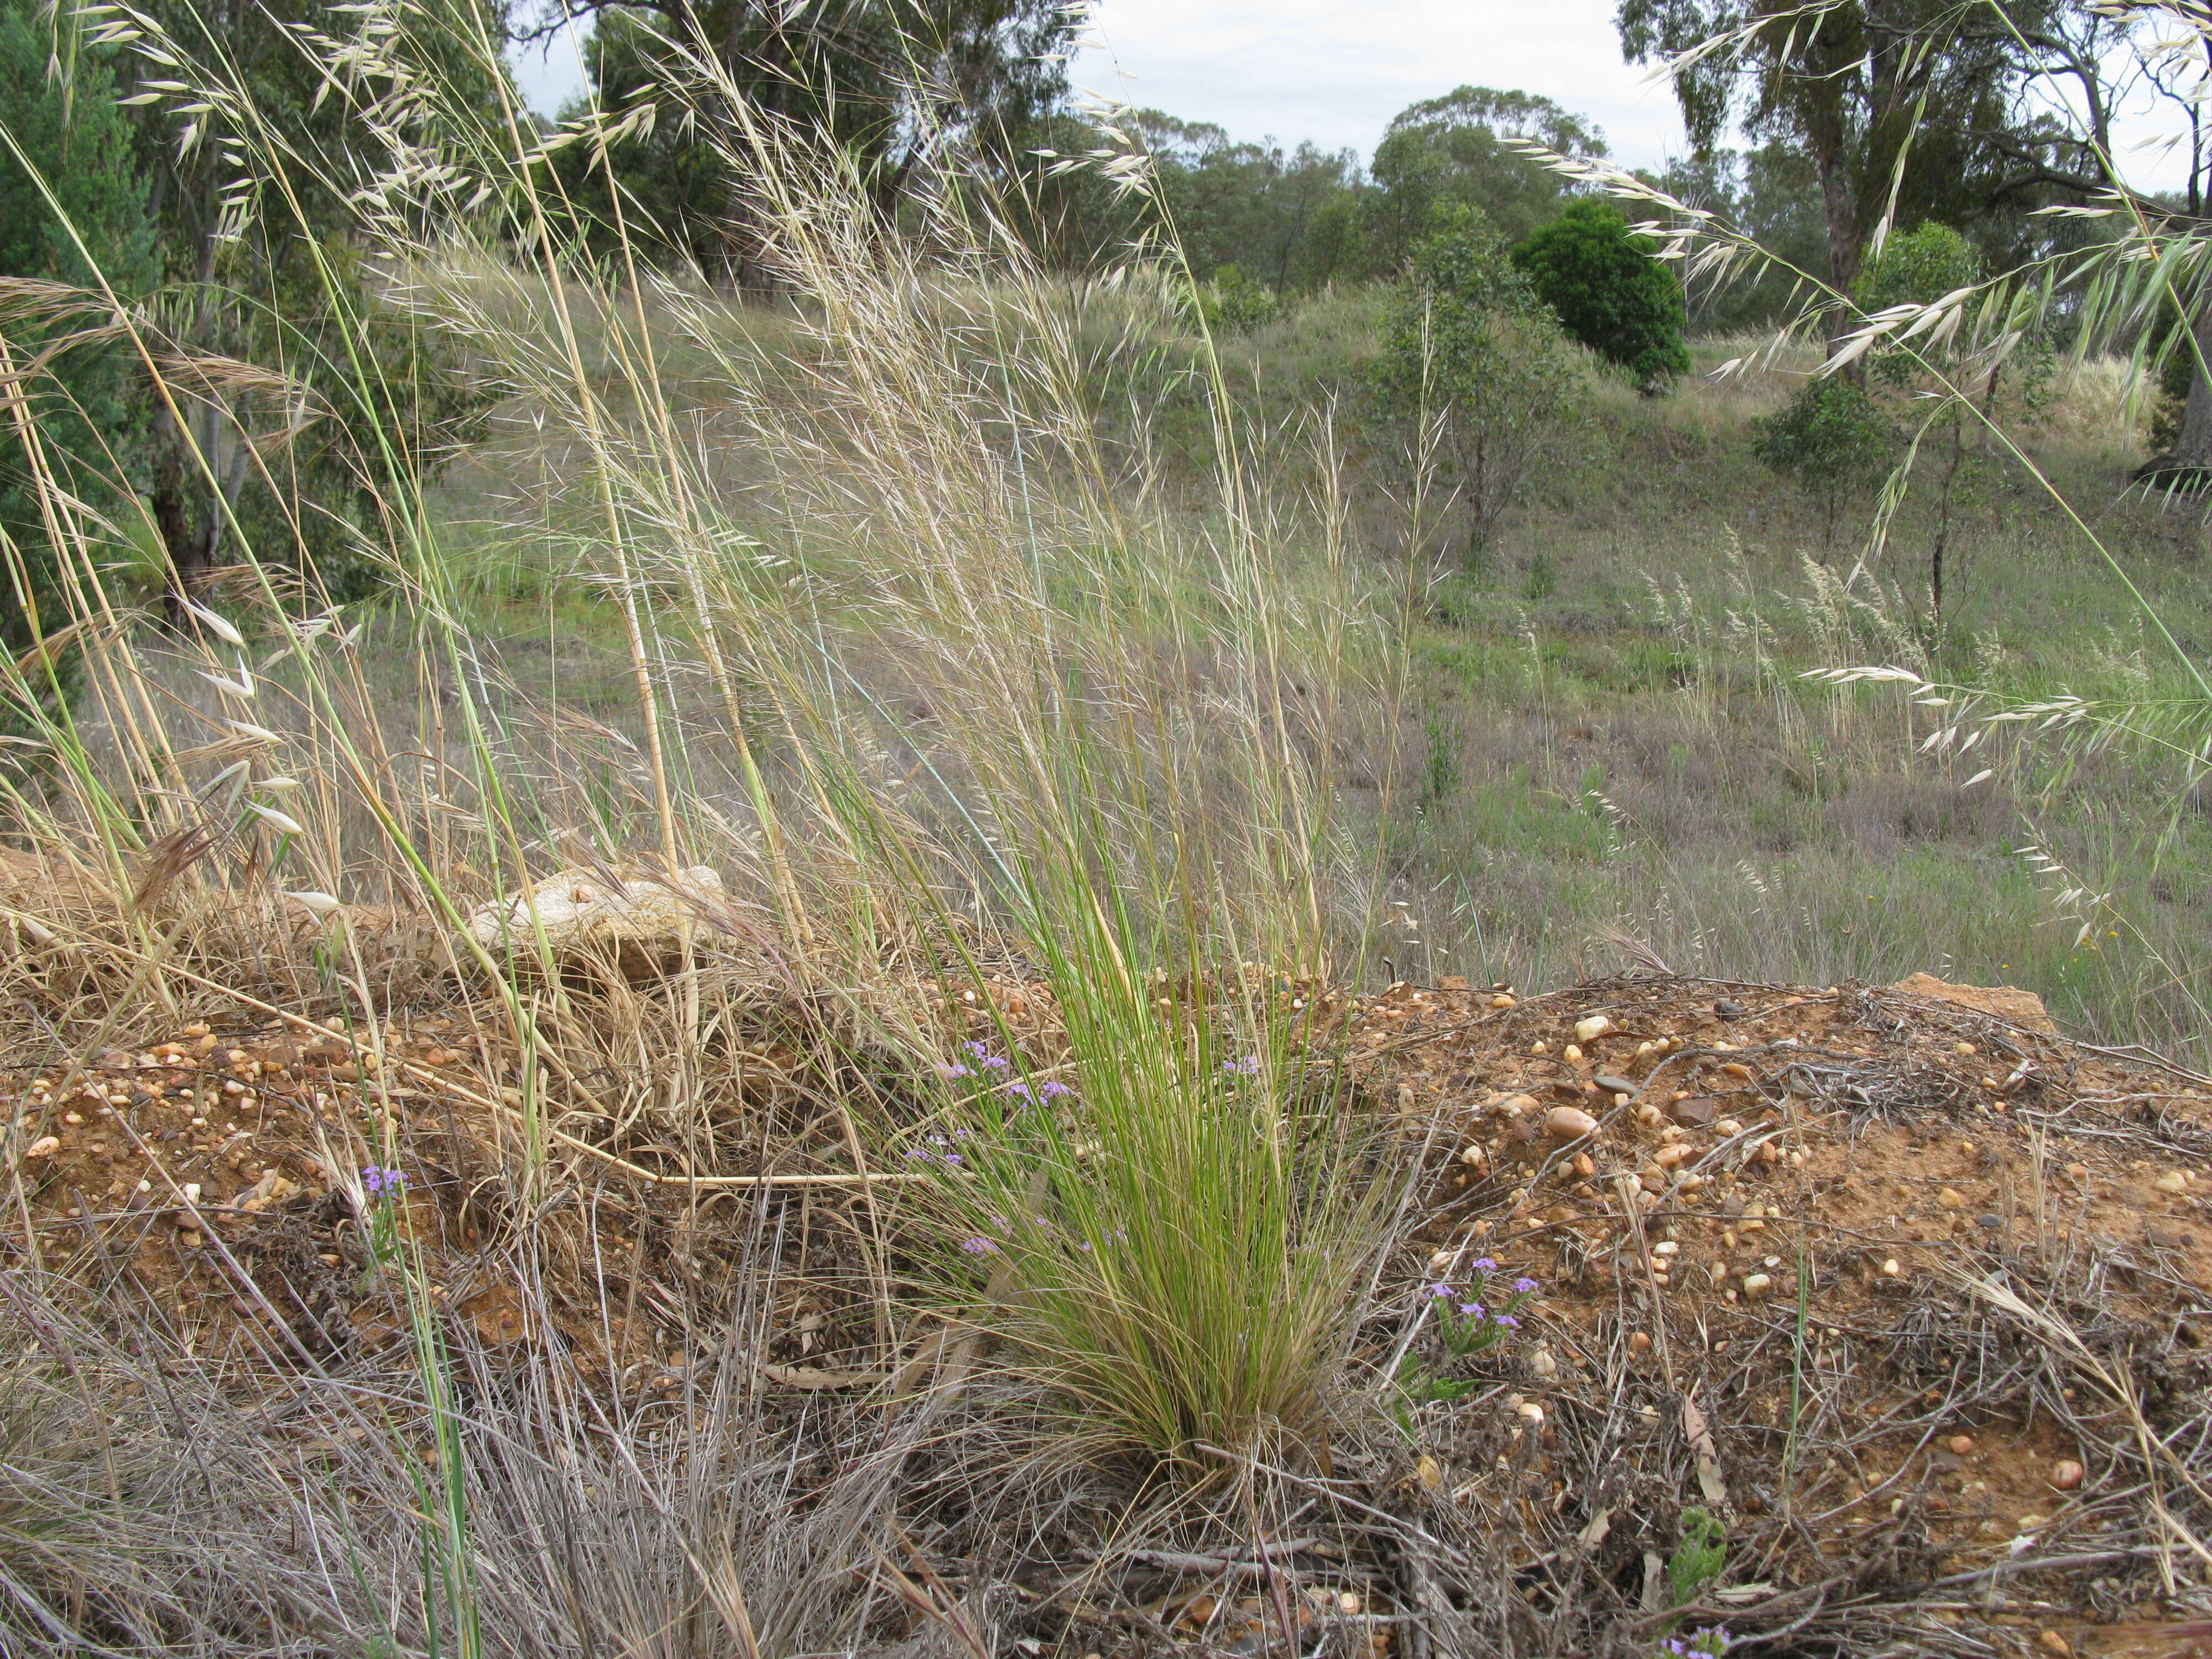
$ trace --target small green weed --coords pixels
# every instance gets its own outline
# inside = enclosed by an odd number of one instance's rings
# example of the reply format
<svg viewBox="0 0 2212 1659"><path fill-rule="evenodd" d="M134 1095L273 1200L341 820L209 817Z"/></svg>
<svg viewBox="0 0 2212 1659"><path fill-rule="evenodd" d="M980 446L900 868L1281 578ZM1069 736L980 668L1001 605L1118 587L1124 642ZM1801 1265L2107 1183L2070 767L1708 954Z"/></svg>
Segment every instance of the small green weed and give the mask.
<svg viewBox="0 0 2212 1659"><path fill-rule="evenodd" d="M1700 1506L1686 1508L1680 1517L1681 1536L1667 1565L1673 1603L1679 1607L1694 1601L1707 1585L1717 1579L1724 1568L1727 1553L1724 1528L1719 1519ZM1670 1650L1680 1654L1705 1651L1693 1647Z"/></svg>

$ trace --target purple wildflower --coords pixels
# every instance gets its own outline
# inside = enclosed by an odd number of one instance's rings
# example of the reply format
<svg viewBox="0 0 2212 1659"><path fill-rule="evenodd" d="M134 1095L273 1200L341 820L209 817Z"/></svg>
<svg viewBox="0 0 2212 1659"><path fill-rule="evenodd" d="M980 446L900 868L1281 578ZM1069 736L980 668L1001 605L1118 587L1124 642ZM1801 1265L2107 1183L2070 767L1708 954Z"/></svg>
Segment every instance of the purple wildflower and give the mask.
<svg viewBox="0 0 2212 1659"><path fill-rule="evenodd" d="M1507 1315L1495 1316L1494 1322L1498 1325L1510 1329L1519 1329L1519 1321L1513 1316Z"/></svg>
<svg viewBox="0 0 2212 1659"><path fill-rule="evenodd" d="M1472 1318L1480 1319L1485 1316L1486 1311L1483 1305L1478 1303L1466 1303L1460 1305L1460 1314Z"/></svg>
<svg viewBox="0 0 2212 1659"><path fill-rule="evenodd" d="M1073 1091L1071 1085L1057 1080L1048 1080L1041 1085L1041 1094L1047 1098L1054 1098L1072 1095Z"/></svg>
<svg viewBox="0 0 2212 1659"><path fill-rule="evenodd" d="M940 1067L941 1073L946 1079L954 1079L974 1075L971 1068L964 1065L955 1064Z"/></svg>
<svg viewBox="0 0 2212 1659"><path fill-rule="evenodd" d="M1224 1073L1237 1075L1250 1076L1258 1074L1261 1067L1257 1055L1249 1055L1239 1059L1223 1062Z"/></svg>
<svg viewBox="0 0 2212 1659"><path fill-rule="evenodd" d="M1026 1082L1018 1080L1007 1084L1003 1087L1002 1093L1018 1097L1026 1104L1034 1103L1035 1098L1030 1086Z"/></svg>
<svg viewBox="0 0 2212 1659"><path fill-rule="evenodd" d="M979 1235L970 1237L962 1242L961 1248L965 1252L978 1255L987 1255L1000 1253L997 1243L987 1237Z"/></svg>
<svg viewBox="0 0 2212 1659"><path fill-rule="evenodd" d="M1512 1286L1515 1292L1524 1295L1534 1293L1540 1287L1539 1282L1530 1278L1523 1277L1515 1280Z"/></svg>
<svg viewBox="0 0 2212 1659"><path fill-rule="evenodd" d="M399 1168L382 1166L366 1166L362 1172L362 1183L367 1192L372 1194L392 1196L405 1188L407 1182L404 1173Z"/></svg>
<svg viewBox="0 0 2212 1659"><path fill-rule="evenodd" d="M1474 1271L1486 1275L1496 1272L1498 1265L1494 1260L1485 1257L1477 1260L1472 1265Z"/></svg>
<svg viewBox="0 0 2212 1659"><path fill-rule="evenodd" d="M1426 1288L1429 1295L1434 1298L1449 1298L1454 1294L1453 1287L1448 1284L1440 1281L1430 1284Z"/></svg>
<svg viewBox="0 0 2212 1659"><path fill-rule="evenodd" d="M1003 1057L992 1054L984 1043L971 1041L963 1045L964 1049L982 1069L989 1071L1002 1071L1007 1069L1009 1062Z"/></svg>

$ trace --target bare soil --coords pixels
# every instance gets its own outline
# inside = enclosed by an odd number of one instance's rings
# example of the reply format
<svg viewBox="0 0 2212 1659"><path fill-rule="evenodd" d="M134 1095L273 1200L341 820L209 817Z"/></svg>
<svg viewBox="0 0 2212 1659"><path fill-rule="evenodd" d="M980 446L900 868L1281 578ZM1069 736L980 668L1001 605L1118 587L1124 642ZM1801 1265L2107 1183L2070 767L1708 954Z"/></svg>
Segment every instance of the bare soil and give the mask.
<svg viewBox="0 0 2212 1659"><path fill-rule="evenodd" d="M1432 1284L1464 1285L1477 1258L1541 1282L1513 1340L1457 1364L1462 1398L1404 1409L1401 1431L1353 1431L1283 1476L1311 1498L1277 1532L1109 1538L1106 1520L1065 1517L1024 1557L988 1567L1017 1604L1004 1628L1027 1655L1283 1651L1359 1653L1654 1652L1663 1638L1720 1624L1769 1653L2186 1654L2205 1632L2212 1480L2212 1081L2140 1054L2069 1043L2025 994L1943 986L1792 988L1636 975L1522 1000L1503 988L1395 986L1378 996L1283 983L1316 1080L1379 1112L1420 1177L1353 1371L1386 1404L1395 1353L1442 1361L1420 1314ZM676 1425L720 1367L744 1367L747 1389L896 1401L921 1343L889 1313L883 1218L853 1167L851 1054L810 1054L789 1020L752 1033L724 1085L758 1152L710 1164L595 1108L587 1079L522 1078L493 1024L458 1004L368 1033L234 1008L73 1054L59 1040L0 1064L0 1092L21 1102L24 1206L0 1252L151 1312L185 1358L227 1367L240 1386L300 1365L340 1365L404 1338L408 1316L344 1189L388 1155L410 1177L404 1218L457 1338L494 1355L558 1354L592 1386L667 1403ZM530 1225L556 1294L526 1295L478 1194L532 1110L556 1127L564 1159ZM770 1216L781 1270L761 1346L708 1340L698 1321L730 1271L722 1243ZM981 1000L937 996L950 1030L1012 1030L1041 1066L1057 1058L1049 993L1008 973ZM1725 1566L1678 1607L1668 1570L1696 1508L1724 1529Z"/></svg>

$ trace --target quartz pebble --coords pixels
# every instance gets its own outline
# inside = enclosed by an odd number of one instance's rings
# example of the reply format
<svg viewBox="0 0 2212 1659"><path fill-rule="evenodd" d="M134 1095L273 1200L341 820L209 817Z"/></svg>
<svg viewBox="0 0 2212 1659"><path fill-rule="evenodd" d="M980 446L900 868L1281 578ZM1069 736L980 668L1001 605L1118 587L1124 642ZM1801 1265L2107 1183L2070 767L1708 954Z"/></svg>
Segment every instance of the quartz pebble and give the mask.
<svg viewBox="0 0 2212 1659"><path fill-rule="evenodd" d="M1745 1294L1757 1296L1770 1289L1773 1282L1771 1276L1765 1273L1756 1273L1746 1276L1742 1282L1742 1288Z"/></svg>
<svg viewBox="0 0 2212 1659"><path fill-rule="evenodd" d="M1971 1455L1976 1444L1971 1436L1960 1434L1950 1437L1944 1443L1947 1449L1954 1455L1962 1457Z"/></svg>
<svg viewBox="0 0 2212 1659"><path fill-rule="evenodd" d="M1552 1109L1546 1117L1546 1128L1552 1136L1564 1139L1571 1139L1595 1133L1601 1128L1598 1121L1589 1113L1578 1108L1562 1106Z"/></svg>
<svg viewBox="0 0 2212 1659"><path fill-rule="evenodd" d="M2059 1491L2071 1491L2080 1486L2085 1477L2086 1472L2082 1464L2075 1460L2062 1459L2053 1464L2050 1484Z"/></svg>
<svg viewBox="0 0 2212 1659"><path fill-rule="evenodd" d="M1590 1042L1611 1030L1611 1022L1608 1017L1599 1014L1588 1017L1577 1022L1574 1030L1578 1042Z"/></svg>
<svg viewBox="0 0 2212 1659"><path fill-rule="evenodd" d="M2160 1192L2170 1194L2179 1194L2187 1192L2189 1182L2185 1173L2178 1170L2169 1171L2155 1179L2152 1184Z"/></svg>
<svg viewBox="0 0 2212 1659"><path fill-rule="evenodd" d="M61 1144L58 1137L52 1135L46 1135L33 1140L26 1150L25 1158L32 1159L42 1159L58 1151Z"/></svg>

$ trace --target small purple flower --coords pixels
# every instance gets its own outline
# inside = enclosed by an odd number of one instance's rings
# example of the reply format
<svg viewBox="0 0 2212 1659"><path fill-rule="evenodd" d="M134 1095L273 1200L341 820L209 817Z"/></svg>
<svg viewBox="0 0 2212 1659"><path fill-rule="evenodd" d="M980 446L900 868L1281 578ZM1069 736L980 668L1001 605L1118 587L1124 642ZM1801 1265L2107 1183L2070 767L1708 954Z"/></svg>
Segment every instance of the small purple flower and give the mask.
<svg viewBox="0 0 2212 1659"><path fill-rule="evenodd" d="M988 1238L979 1235L971 1237L963 1241L960 1248L965 1252L977 1255L988 1255L999 1253L999 1245Z"/></svg>
<svg viewBox="0 0 2212 1659"><path fill-rule="evenodd" d="M1018 1098L1026 1104L1034 1103L1035 1099L1029 1084L1018 1080L1003 1085L1002 1092Z"/></svg>
<svg viewBox="0 0 2212 1659"><path fill-rule="evenodd" d="M1480 1319L1485 1316L1486 1311L1483 1305L1478 1303L1466 1303L1460 1305L1460 1314L1472 1318Z"/></svg>
<svg viewBox="0 0 2212 1659"><path fill-rule="evenodd" d="M1072 1095L1074 1091L1070 1085L1056 1080L1048 1080L1042 1085L1040 1092L1046 1098L1056 1098Z"/></svg>
<svg viewBox="0 0 2212 1659"><path fill-rule="evenodd" d="M1453 1286L1441 1281L1432 1283L1426 1286L1427 1293L1433 1298L1448 1298L1454 1295Z"/></svg>
<svg viewBox="0 0 2212 1659"><path fill-rule="evenodd" d="M1474 1272L1487 1275L1498 1270L1498 1264L1494 1260L1486 1257L1478 1259L1472 1265Z"/></svg>
<svg viewBox="0 0 2212 1659"><path fill-rule="evenodd" d="M367 1193L393 1197L408 1184L404 1172L397 1167L368 1166L362 1170L362 1183Z"/></svg>
<svg viewBox="0 0 2212 1659"><path fill-rule="evenodd" d="M1513 1316L1507 1315L1495 1316L1494 1323L1501 1327L1510 1329L1519 1329L1519 1321Z"/></svg>
<svg viewBox="0 0 2212 1659"><path fill-rule="evenodd" d="M1539 1282L1530 1278L1524 1277L1514 1280L1512 1287L1515 1292L1524 1295L1532 1294L1538 1291L1540 1287Z"/></svg>
<svg viewBox="0 0 2212 1659"><path fill-rule="evenodd" d="M1261 1068L1260 1060L1256 1055L1248 1055L1242 1058L1223 1062L1223 1072L1235 1075L1249 1076L1257 1075Z"/></svg>
<svg viewBox="0 0 2212 1659"><path fill-rule="evenodd" d="M1003 1057L992 1054L984 1043L971 1041L963 1045L965 1052L973 1057L979 1066L988 1071L1002 1071L1007 1069L1009 1062Z"/></svg>
<svg viewBox="0 0 2212 1659"><path fill-rule="evenodd" d="M964 1065L955 1064L940 1067L941 1075L949 1080L974 1075L971 1068Z"/></svg>

